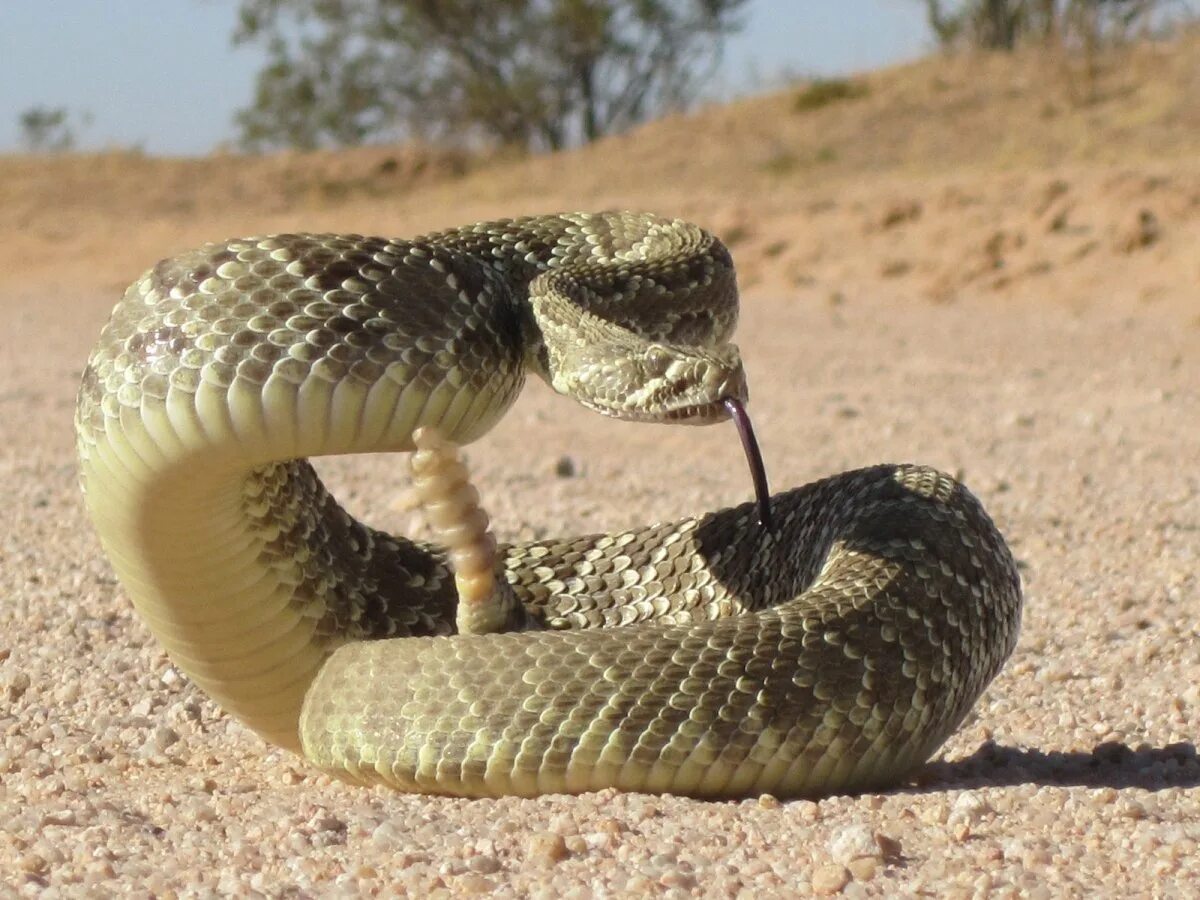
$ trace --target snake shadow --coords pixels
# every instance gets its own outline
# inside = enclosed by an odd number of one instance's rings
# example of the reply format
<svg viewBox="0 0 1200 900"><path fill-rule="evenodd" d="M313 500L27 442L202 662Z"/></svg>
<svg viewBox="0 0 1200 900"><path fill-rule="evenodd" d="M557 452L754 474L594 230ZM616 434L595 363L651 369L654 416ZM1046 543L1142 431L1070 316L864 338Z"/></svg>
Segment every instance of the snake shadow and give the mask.
<svg viewBox="0 0 1200 900"><path fill-rule="evenodd" d="M1120 742L1107 742L1096 745L1091 751L1048 751L1018 748L986 741L970 756L962 759L929 763L919 770L912 784L900 792L927 793L956 789L983 787L1004 787L1032 784L1059 786L1108 787L1118 789L1139 788L1149 791L1200 787L1200 756L1193 742L1176 742L1159 748L1142 744L1135 748Z"/></svg>

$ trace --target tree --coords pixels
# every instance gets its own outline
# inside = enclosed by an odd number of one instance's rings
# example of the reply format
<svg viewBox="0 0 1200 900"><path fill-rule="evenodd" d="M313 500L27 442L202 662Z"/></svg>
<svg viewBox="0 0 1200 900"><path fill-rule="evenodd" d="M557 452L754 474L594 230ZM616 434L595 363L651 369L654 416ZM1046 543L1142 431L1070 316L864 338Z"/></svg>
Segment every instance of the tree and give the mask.
<svg viewBox="0 0 1200 900"><path fill-rule="evenodd" d="M1089 50L1106 40L1120 42L1137 33L1151 29L1168 20L1172 6L1186 11L1186 4L1172 0L962 0L948 8L939 0L924 0L928 22L939 43L946 47L962 44L981 49L1012 50L1022 42L1033 41Z"/></svg>
<svg viewBox="0 0 1200 900"><path fill-rule="evenodd" d="M33 106L21 113L18 120L21 132L21 143L29 151L35 153L58 152L69 150L75 145L75 134L69 123L69 113L65 107L52 108L43 106Z"/></svg>
<svg viewBox="0 0 1200 900"><path fill-rule="evenodd" d="M257 42L265 45L269 62L259 74L253 103L236 114L242 140L247 147L343 145L397 135L471 144L481 141L530 149L556 149L611 133L690 102L718 59L724 38L741 27L739 15L748 0L242 0L234 43Z"/></svg>

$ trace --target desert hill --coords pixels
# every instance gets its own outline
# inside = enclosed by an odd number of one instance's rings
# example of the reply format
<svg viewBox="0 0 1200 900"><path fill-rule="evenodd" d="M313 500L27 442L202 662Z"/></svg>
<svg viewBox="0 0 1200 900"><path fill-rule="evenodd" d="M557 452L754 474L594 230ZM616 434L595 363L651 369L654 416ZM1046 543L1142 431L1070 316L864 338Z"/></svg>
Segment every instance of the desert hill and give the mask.
<svg viewBox="0 0 1200 900"><path fill-rule="evenodd" d="M847 79L797 84L772 93L670 117L574 151L518 159L480 158L430 147L371 147L331 152L169 159L126 153L0 157L0 266L14 282L97 279L116 289L157 257L204 240L272 230L349 230L403 236L474 219L568 208L637 207L692 218L714 228L735 250L745 289L763 285L846 292L855 282L879 276L895 281L896 291L944 302L978 286L993 291L1065 270L1076 273L1080 289L1064 291L1071 302L1088 302L1096 274L1112 289L1152 300L1171 289L1162 262L1195 246L1200 196L1200 32L1111 51L1088 67L1078 60L1032 51L1014 55L936 57ZM1111 268L1131 275L1113 282Z"/></svg>

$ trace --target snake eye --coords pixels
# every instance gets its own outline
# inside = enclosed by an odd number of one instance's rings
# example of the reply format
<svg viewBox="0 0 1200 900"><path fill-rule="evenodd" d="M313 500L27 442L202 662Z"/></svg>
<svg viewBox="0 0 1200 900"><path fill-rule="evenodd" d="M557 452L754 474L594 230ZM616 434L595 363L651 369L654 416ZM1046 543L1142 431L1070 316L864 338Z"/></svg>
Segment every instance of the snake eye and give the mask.
<svg viewBox="0 0 1200 900"><path fill-rule="evenodd" d="M653 344L647 350L644 358L646 371L650 377L660 377L665 375L674 357L669 350L661 345Z"/></svg>

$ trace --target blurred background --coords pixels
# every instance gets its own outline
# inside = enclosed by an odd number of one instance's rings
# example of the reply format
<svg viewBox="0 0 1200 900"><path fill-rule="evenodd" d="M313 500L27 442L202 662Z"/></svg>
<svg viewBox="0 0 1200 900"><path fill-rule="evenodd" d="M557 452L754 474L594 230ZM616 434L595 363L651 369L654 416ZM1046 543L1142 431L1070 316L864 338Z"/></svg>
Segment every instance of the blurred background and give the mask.
<svg viewBox="0 0 1200 900"><path fill-rule="evenodd" d="M1172 284L1140 249L1187 250L1176 225L1195 220L1194 196L1177 184L1200 154L1200 38L1197 3L1180 0L878 0L778 3L767 0L238 0L171 3L131 0L119 6L7 4L0 8L0 229L13 236L0 247L8 279L70 279L77 268L115 290L149 260L196 241L249 231L335 228L409 234L470 219L562 208L629 206L690 216L718 230L737 253L744 287L838 295L882 279L890 292L944 301L975 290L1005 291L1031 279L1068 278L1059 293L1084 299L1102 277L1107 291L1158 296ZM66 265L55 246L64 234L83 236ZM1130 280L1113 284L1104 260L1116 253Z"/></svg>
<svg viewBox="0 0 1200 900"><path fill-rule="evenodd" d="M507 3L329 0L197 0L173 4L128 0L119 10L88 5L7 4L0 11L7 47L0 65L0 150L135 149L154 154L191 155L232 147L337 145L436 134L461 139L469 133L527 147L595 136L674 109L756 93L803 77L838 76L912 59L937 48L1010 50L1032 45L1086 52L1102 45L1169 34L1195 13L1195 3L1158 0L856 0L835 4L804 0L786 4L762 0L693 0L648 3L572 0ZM520 109L519 121L500 123L491 104L499 99ZM588 106L599 119L587 135L578 120ZM552 139L545 132L547 118L565 133Z"/></svg>
<svg viewBox="0 0 1200 900"><path fill-rule="evenodd" d="M241 111L263 99L277 73L265 70L280 58L271 45L275 15L284 34L312 38L331 37L333 21L342 17L345 37L368 32L372 13L386 20L422 5L409 3L327 3L322 27L305 27L321 4L192 0L167 5L149 0L128 0L115 17L110 9L81 3L55 9L35 4L7 4L0 8L0 22L7 44L0 68L0 150L31 149L31 142L70 139L76 149L139 148L154 154L202 154L221 146L235 146L245 134L235 117ZM685 93L673 100L724 99L757 91L799 75L839 75L915 57L933 47L921 5L895 0L853 0L843 3L745 1L710 4L715 16L691 50L721 53L694 73ZM397 77L381 64L356 72L348 65L334 73L341 83L323 82L316 90L345 99L350 80ZM355 136L346 128L320 137L374 140L404 132L401 109L391 119L384 110L373 110L379 131ZM533 25L543 37L521 44L496 35L490 22L487 36L498 53L513 45L525 51L546 41L544 24ZM63 116L51 129L29 131L21 116L33 109ZM588 8L589 4L552 2L528 5L542 8L533 17ZM594 28L589 38L601 45L612 40L576 11L574 28ZM295 79L316 60L304 60L295 45L287 59ZM438 4L454 18L485 3ZM646 42L662 37L667 30L650 22L642 26ZM589 5L626 15L635 3L606 3ZM694 15L706 4L661 4ZM401 85L359 85L364 102L375 91ZM540 66L543 76L565 60L546 61ZM405 61L398 42L390 48L396 63ZM419 34L429 26L418 22L410 27ZM371 49L388 51L388 40ZM353 8L355 24L345 21ZM416 67L399 81L416 76ZM663 109L648 106L648 115Z"/></svg>

